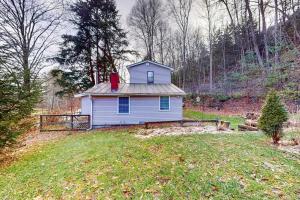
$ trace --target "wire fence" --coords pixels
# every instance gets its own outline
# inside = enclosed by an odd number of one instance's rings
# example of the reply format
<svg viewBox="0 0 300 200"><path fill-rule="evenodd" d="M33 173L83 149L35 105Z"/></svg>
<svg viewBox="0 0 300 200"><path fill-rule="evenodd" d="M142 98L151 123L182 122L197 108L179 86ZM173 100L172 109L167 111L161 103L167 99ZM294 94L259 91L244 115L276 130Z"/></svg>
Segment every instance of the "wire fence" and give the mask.
<svg viewBox="0 0 300 200"><path fill-rule="evenodd" d="M90 127L90 115L40 115L40 131L73 131L88 130Z"/></svg>

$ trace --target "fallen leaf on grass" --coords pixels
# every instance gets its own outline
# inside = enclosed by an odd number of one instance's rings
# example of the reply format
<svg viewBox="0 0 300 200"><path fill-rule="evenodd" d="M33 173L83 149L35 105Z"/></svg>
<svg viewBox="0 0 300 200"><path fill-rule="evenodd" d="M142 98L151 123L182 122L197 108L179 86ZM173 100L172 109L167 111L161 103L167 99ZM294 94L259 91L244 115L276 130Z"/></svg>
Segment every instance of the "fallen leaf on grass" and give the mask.
<svg viewBox="0 0 300 200"><path fill-rule="evenodd" d="M191 170L195 168L195 165L191 163L188 165L188 169L189 169Z"/></svg>
<svg viewBox="0 0 300 200"><path fill-rule="evenodd" d="M171 179L170 177L165 177L167 176L161 177L163 176L158 176L156 177L158 181L161 185L164 185L168 183Z"/></svg>
<svg viewBox="0 0 300 200"><path fill-rule="evenodd" d="M40 196L38 196L33 199L34 200L42 200L44 199Z"/></svg>
<svg viewBox="0 0 300 200"><path fill-rule="evenodd" d="M161 193L156 189L151 189L153 188L149 189L145 189L144 192L146 193L150 193L156 196L157 196Z"/></svg>
<svg viewBox="0 0 300 200"><path fill-rule="evenodd" d="M124 198L131 198L133 195L134 189L133 189L127 185L123 186L123 187L122 191L124 196L126 197Z"/></svg>
<svg viewBox="0 0 300 200"><path fill-rule="evenodd" d="M272 192L278 196L278 197L282 198L284 195L282 191L278 188L274 188L273 187Z"/></svg>
<svg viewBox="0 0 300 200"><path fill-rule="evenodd" d="M185 161L185 157L184 159L181 155L179 155L178 159L180 162L184 162Z"/></svg>
<svg viewBox="0 0 300 200"><path fill-rule="evenodd" d="M265 182L269 180L268 178L262 178L261 181Z"/></svg>
<svg viewBox="0 0 300 200"><path fill-rule="evenodd" d="M213 192L217 192L219 190L217 186L213 185L212 186L212 190Z"/></svg>

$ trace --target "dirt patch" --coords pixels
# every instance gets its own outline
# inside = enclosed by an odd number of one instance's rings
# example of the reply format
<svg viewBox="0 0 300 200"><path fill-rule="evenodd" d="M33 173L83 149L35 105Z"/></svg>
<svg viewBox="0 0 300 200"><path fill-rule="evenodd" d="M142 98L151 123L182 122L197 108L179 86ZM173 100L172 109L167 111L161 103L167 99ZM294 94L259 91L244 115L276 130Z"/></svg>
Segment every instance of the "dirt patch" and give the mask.
<svg viewBox="0 0 300 200"><path fill-rule="evenodd" d="M46 142L61 139L69 135L80 134L82 134L82 132L71 132L67 131L63 132L64 131L50 132L41 132L38 130L33 130L18 138L17 142L9 146L3 148L0 152L0 167L9 165L14 161L18 159L22 154L30 150L36 146L40 145Z"/></svg>
<svg viewBox="0 0 300 200"><path fill-rule="evenodd" d="M173 127L161 128L145 129L141 129L137 131L136 137L144 139L153 137L158 136L172 136L181 135L200 134L207 134L205 133L214 134L218 134L233 133L233 131L231 130L222 131L218 131L216 126L190 126L188 127Z"/></svg>
<svg viewBox="0 0 300 200"><path fill-rule="evenodd" d="M277 148L279 149L286 152L298 155L300 155L300 145L290 146L285 146L281 145Z"/></svg>
<svg viewBox="0 0 300 200"><path fill-rule="evenodd" d="M83 132L72 132L66 131L48 132L41 132L37 131L35 134L29 135L23 142L22 140L22 145L29 147L33 145L39 144L40 143L45 142L62 138L67 136L68 135L72 135L81 133Z"/></svg>
<svg viewBox="0 0 300 200"><path fill-rule="evenodd" d="M284 140L280 141L279 146L277 146L278 149L289 153L300 155L300 139L297 138L297 139L294 138L290 140Z"/></svg>

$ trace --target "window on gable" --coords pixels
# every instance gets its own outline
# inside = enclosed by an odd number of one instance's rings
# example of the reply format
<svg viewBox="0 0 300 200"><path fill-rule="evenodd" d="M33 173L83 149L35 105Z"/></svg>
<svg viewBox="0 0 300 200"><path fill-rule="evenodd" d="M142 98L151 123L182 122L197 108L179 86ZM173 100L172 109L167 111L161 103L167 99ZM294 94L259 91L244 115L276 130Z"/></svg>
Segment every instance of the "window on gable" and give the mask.
<svg viewBox="0 0 300 200"><path fill-rule="evenodd" d="M148 71L147 74L147 83L151 84L154 83L154 72L152 71Z"/></svg>
<svg viewBox="0 0 300 200"><path fill-rule="evenodd" d="M170 97L168 96L161 96L160 99L160 110L163 111L169 111L170 109Z"/></svg>
<svg viewBox="0 0 300 200"><path fill-rule="evenodd" d="M129 97L119 97L119 113L122 114L129 114Z"/></svg>

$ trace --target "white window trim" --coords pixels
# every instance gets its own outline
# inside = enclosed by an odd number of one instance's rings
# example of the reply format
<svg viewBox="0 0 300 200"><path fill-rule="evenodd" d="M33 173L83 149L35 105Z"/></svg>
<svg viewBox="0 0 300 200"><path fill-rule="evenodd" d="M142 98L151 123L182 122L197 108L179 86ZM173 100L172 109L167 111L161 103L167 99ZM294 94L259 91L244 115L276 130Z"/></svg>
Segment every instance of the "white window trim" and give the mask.
<svg viewBox="0 0 300 200"><path fill-rule="evenodd" d="M164 112L169 112L171 109L171 101L170 103L171 97L169 96L159 96L159 111ZM169 97L169 109L167 110L161 110L160 101L161 103L161 97Z"/></svg>
<svg viewBox="0 0 300 200"><path fill-rule="evenodd" d="M130 105L130 96L119 96L117 99L117 113L120 115L129 115L131 110ZM119 110L119 101L120 97L128 97L128 105L129 103L128 107L129 107L128 113L120 113Z"/></svg>
<svg viewBox="0 0 300 200"><path fill-rule="evenodd" d="M155 80L154 81L155 74L154 76L154 71L147 71L147 84L154 84ZM153 73L153 82L149 83L149 80L148 73L151 72Z"/></svg>

